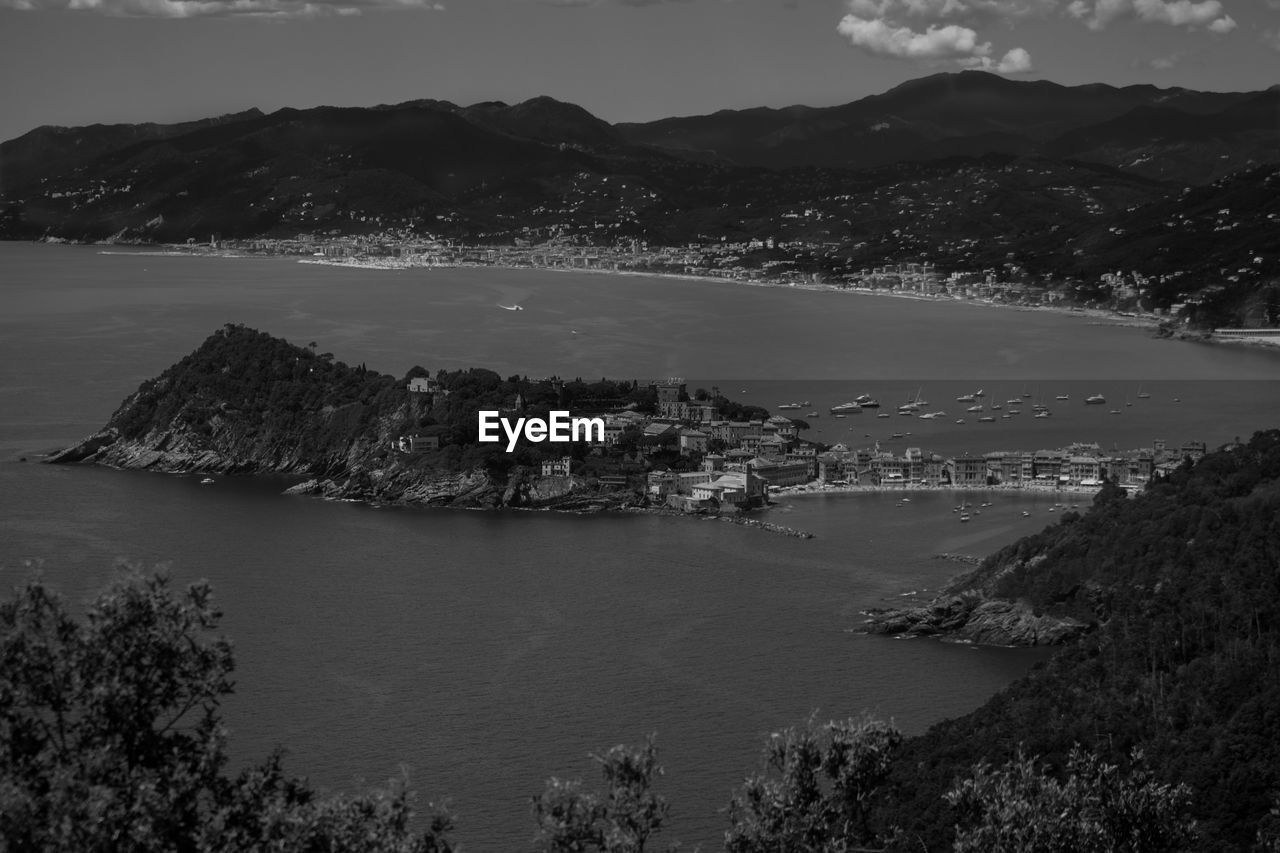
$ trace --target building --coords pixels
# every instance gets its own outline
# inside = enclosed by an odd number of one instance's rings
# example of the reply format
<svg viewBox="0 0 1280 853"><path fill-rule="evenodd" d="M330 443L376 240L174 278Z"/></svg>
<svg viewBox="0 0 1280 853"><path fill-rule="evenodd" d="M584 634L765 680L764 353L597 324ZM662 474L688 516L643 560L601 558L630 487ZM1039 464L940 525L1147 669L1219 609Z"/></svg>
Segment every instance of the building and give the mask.
<svg viewBox="0 0 1280 853"><path fill-rule="evenodd" d="M679 435L679 448L681 455L703 454L707 451L710 439L707 433L694 429L681 429Z"/></svg>
<svg viewBox="0 0 1280 853"><path fill-rule="evenodd" d="M441 390L439 382L429 377L413 377L408 384L408 390L412 393L425 393L434 394Z"/></svg>
<svg viewBox="0 0 1280 853"><path fill-rule="evenodd" d="M986 486L988 482L987 459L983 457L974 457L963 455L952 459L952 471L951 481L954 486Z"/></svg>
<svg viewBox="0 0 1280 853"><path fill-rule="evenodd" d="M433 451L439 449L439 435L403 435L398 438L397 449L404 453L415 452Z"/></svg>
<svg viewBox="0 0 1280 853"><path fill-rule="evenodd" d="M570 476L572 459L568 456L556 459L548 460L544 460L541 465L541 472L543 477L556 476Z"/></svg>
<svg viewBox="0 0 1280 853"><path fill-rule="evenodd" d="M777 488L805 483L812 479L811 466L808 462L788 463L758 457L747 462L747 468L771 486Z"/></svg>

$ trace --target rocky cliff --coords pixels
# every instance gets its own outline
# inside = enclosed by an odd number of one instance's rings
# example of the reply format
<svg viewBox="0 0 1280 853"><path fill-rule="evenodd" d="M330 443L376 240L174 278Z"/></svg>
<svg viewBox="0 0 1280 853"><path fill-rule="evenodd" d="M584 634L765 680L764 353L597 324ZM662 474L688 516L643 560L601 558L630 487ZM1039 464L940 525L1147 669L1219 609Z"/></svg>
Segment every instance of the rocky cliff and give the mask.
<svg viewBox="0 0 1280 853"><path fill-rule="evenodd" d="M1111 598L1106 586L1080 569L1077 543L1079 515L1068 512L1063 521L1034 536L1025 538L976 563L976 567L951 581L927 604L866 611L866 632L902 636L933 636L979 644L1016 646L1055 645L1074 640L1108 619ZM1105 491L1099 500L1104 504L1117 498L1111 491Z"/></svg>
<svg viewBox="0 0 1280 853"><path fill-rule="evenodd" d="M1089 624L1076 619L1036 612L1029 602L986 598L978 593L968 592L964 594L939 596L927 605L908 608L868 611L867 632L903 636L940 636L956 640L988 645L1056 645L1076 638L1088 630Z"/></svg>

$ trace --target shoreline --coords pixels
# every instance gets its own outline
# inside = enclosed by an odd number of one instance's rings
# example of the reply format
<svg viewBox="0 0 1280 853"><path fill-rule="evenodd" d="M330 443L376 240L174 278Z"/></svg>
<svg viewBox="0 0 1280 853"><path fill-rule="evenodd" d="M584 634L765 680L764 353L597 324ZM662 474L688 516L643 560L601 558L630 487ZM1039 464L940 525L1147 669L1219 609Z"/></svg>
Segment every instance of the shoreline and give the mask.
<svg viewBox="0 0 1280 853"><path fill-rule="evenodd" d="M629 277L644 277L694 282L818 292L843 293L937 303L957 303L976 307L1047 313L1093 320L1096 324L1155 330L1165 318L1150 314L1123 314L1107 309L1026 305L951 296L940 296L863 287L842 287L838 285L705 276L663 272L501 264L414 264L395 259L341 259L300 258L295 262L309 265L390 271L445 269L497 269ZM253 255L223 255L223 257L257 257ZM217 257L215 253L201 253Z"/></svg>
<svg viewBox="0 0 1280 853"><path fill-rule="evenodd" d="M844 287L828 284L776 281L754 278L745 279L666 272L480 263L417 263L398 258L324 258L256 253L225 249L195 251L175 244L140 244L136 250L99 248L99 254L135 254L160 257L204 257L228 259L267 258L293 259L295 263L339 268L390 271L447 269L493 269L657 278L670 280L833 293L844 293L938 303L958 303L975 307L1046 313L1058 316L1081 318L1094 325L1139 329L1154 333L1168 318L1153 314L1074 306L1031 305L970 298L895 291L864 287ZM1233 344L1239 347L1267 351L1280 350L1280 336L1219 336L1210 331L1202 332L1180 329L1165 337L1171 340L1216 344ZM103 247L116 244L71 244Z"/></svg>
<svg viewBox="0 0 1280 853"><path fill-rule="evenodd" d="M745 279L666 272L501 264L447 263L416 263L397 258L323 258L241 252L233 250L188 250L183 246L147 244L134 250L99 248L98 254L119 255L133 254L156 257L197 257L230 259L277 258L305 265L392 272L412 270L493 269L627 277L644 277L670 280L815 292L842 293L936 303L956 303L975 307L1046 313L1089 320L1098 325L1116 326L1154 331L1166 319L1152 314L1122 313L1109 309L1020 304L952 296L941 296L864 287L842 287L838 285L779 281L754 278ZM1266 346L1250 341L1236 341L1245 346ZM100 247L113 244L74 244ZM1219 342L1226 339L1211 337L1208 342Z"/></svg>
<svg viewBox="0 0 1280 853"><path fill-rule="evenodd" d="M1011 495L1096 495L1102 487L1084 486L1048 486L1042 487L1004 484L990 485L950 485L934 486L912 485L888 485L836 486L804 484L796 486L790 486L770 491L770 498L781 497L789 498L847 494L892 494L909 495L939 493L984 492Z"/></svg>
<svg viewBox="0 0 1280 853"><path fill-rule="evenodd" d="M85 243L58 240L45 242L51 245L66 245L98 247L98 253L108 255L139 255L159 257L199 257L229 259L278 258L309 265L389 271L444 269L495 269L642 277L821 292L845 293L929 302L949 302L981 307L1079 317L1094 324L1155 331L1169 318L1151 314L1074 306L1030 305L951 296L938 296L862 287L841 287L837 285L733 278L664 272L501 264L449 263L419 264L396 258L334 259L223 250L192 250L185 246L173 244L133 244ZM1280 349L1280 339L1267 336L1219 336L1210 331L1179 329L1170 334L1155 337L1194 343L1229 344L1244 348L1272 352ZM103 246L124 247L112 249Z"/></svg>

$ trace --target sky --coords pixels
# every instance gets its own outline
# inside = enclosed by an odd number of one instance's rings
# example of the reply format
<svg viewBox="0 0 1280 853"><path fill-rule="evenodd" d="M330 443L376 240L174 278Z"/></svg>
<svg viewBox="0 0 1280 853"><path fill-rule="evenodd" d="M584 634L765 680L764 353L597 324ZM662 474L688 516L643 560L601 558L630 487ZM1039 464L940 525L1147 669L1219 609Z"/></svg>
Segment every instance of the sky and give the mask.
<svg viewBox="0 0 1280 853"><path fill-rule="evenodd" d="M184 121L258 107L363 106L431 97L466 104L492 99L513 103L542 94L579 104L607 121L642 121L736 107L841 104L928 74L976 67L1018 79L1045 79L1060 83L1150 84L1222 91L1260 90L1280 82L1280 0L0 0L0 141L42 125Z"/></svg>

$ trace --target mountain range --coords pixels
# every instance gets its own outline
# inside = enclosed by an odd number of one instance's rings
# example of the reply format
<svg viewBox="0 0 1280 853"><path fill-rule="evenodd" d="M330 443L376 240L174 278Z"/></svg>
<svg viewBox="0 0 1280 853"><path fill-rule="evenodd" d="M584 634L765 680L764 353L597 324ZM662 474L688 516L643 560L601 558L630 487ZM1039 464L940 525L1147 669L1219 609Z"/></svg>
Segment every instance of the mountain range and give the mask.
<svg viewBox="0 0 1280 853"><path fill-rule="evenodd" d="M828 246L824 274L910 259L968 271L1013 263L1033 275L1095 280L1106 270L1129 269L1196 282L1162 295L1165 305L1216 283L1274 277L1280 263L1274 220L1280 217L1280 88L1238 93L1017 81L978 71L931 75L841 106L750 109L611 125L577 106L543 96L514 105L423 100L371 107L256 110L180 124L41 127L0 145L0 238L153 243L264 237L382 235L400 239L435 237L494 244L568 237L601 246L636 240L667 246L770 238ZM1134 232L1143 232L1143 252L1133 252Z"/></svg>

